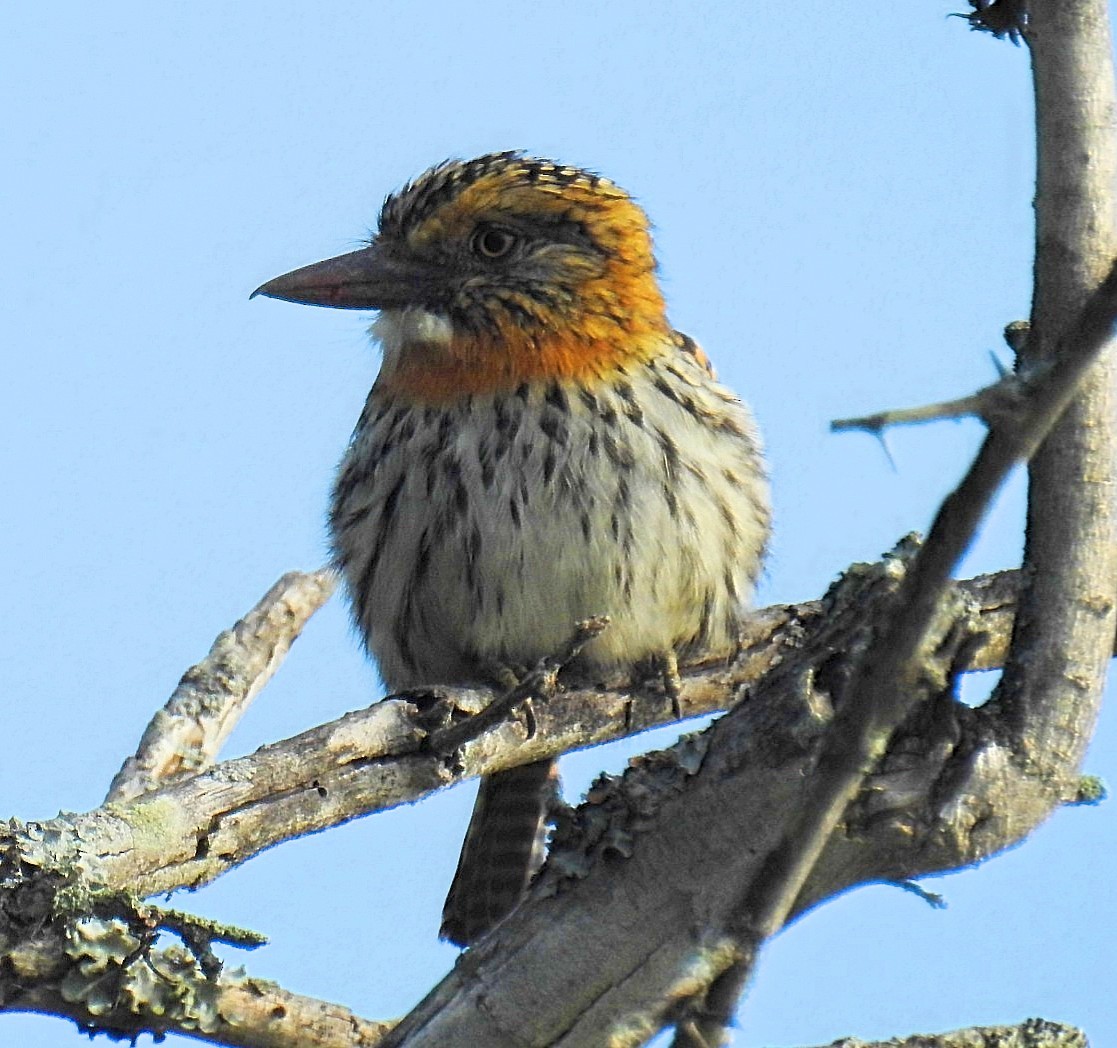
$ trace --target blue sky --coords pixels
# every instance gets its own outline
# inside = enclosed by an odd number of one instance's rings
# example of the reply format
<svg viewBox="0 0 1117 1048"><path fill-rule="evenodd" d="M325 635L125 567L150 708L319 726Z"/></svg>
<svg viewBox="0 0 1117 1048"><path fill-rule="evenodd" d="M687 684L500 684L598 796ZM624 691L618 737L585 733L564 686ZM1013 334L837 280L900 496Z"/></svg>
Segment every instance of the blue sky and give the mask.
<svg viewBox="0 0 1117 1048"><path fill-rule="evenodd" d="M383 194L442 158L513 147L602 171L632 191L651 213L673 321L705 345L725 380L752 402L767 439L775 490L776 535L759 602L814 598L850 561L874 559L906 531L924 528L982 437L972 421L897 432L889 439L895 468L870 437L828 433L830 418L961 395L990 381L1004 323L1028 315L1031 256L1032 134L1027 52L966 31L947 0L891 12L798 0L779 5L572 2L565 5L342 3L58 4L9 10L0 55L8 160L0 169L6 380L0 387L0 535L8 605L0 641L5 757L0 767L1 815L34 818L97 806L114 771L182 673L283 571L324 561L324 508L332 474L378 364L361 316L247 298L268 277L353 247L372 225ZM975 870L931 883L950 904L941 912L892 887L863 888L825 906L772 943L741 1014L736 1046L807 1045L1041 1016L1084 1024L1097 1044L1117 1042L1110 952L1117 921L1111 873L1117 822L1111 805L1060 812L1025 845ZM371 1018L402 1014L449 968L457 952L436 941L438 915L472 799L467 788L274 850L178 905L267 932L273 943L237 962L294 990L340 1001ZM378 686L336 601L312 622L284 667L230 741L231 756L372 702ZM1016 564L1023 488L1017 479L999 501L965 568L972 573ZM59 1019L0 1015L0 1042L34 1048L80 1042ZM576 795L599 769L621 767L632 746L583 753L568 761L567 788ZM1117 761L1117 727L1108 711L1086 769L1111 778Z"/></svg>

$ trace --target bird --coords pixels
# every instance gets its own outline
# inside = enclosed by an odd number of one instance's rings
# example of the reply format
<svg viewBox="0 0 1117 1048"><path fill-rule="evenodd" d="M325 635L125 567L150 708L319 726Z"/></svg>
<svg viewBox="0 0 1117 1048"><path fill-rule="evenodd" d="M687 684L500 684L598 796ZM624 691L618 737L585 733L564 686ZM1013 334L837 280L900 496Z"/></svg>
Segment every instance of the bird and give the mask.
<svg viewBox="0 0 1117 1048"><path fill-rule="evenodd" d="M608 614L612 624L583 648L573 671L590 679L640 665L662 666L666 681L677 681L676 660L698 655L731 656L762 565L770 528L769 486L761 441L749 408L718 380L699 345L668 322L647 215L631 195L605 176L514 150L439 163L386 197L366 247L271 279L253 294L305 304L379 312L369 331L382 350L381 364L336 475L328 517L333 560L344 580L354 623L389 690L506 682L560 649L579 620ZM541 864L556 780L554 761L545 759L483 777L442 917L441 936L460 946L472 945L516 908Z"/></svg>

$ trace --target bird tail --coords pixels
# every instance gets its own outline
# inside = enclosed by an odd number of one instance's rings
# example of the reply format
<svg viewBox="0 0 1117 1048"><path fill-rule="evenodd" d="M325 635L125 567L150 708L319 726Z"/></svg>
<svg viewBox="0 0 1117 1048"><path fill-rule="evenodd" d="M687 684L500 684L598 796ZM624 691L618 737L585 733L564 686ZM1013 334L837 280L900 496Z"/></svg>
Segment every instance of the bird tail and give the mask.
<svg viewBox="0 0 1117 1048"><path fill-rule="evenodd" d="M483 777L461 851L458 866L443 909L440 936L463 947L472 944L514 909L543 861L547 818L557 786L557 763L553 760L543 760Z"/></svg>

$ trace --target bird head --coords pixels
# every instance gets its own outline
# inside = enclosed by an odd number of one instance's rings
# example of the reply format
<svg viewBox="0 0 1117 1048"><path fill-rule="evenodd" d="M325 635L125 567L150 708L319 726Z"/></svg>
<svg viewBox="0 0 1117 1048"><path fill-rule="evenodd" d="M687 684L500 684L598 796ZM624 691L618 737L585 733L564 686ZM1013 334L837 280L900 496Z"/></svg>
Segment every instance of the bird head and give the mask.
<svg viewBox="0 0 1117 1048"><path fill-rule="evenodd" d="M627 193L601 176L510 151L438 165L387 198L381 210L378 231L364 249L301 268L263 284L254 294L308 304L382 311L373 329L385 349L378 387L424 402L440 402L471 393L505 390L537 378L593 379L656 352L668 330L646 215Z"/></svg>

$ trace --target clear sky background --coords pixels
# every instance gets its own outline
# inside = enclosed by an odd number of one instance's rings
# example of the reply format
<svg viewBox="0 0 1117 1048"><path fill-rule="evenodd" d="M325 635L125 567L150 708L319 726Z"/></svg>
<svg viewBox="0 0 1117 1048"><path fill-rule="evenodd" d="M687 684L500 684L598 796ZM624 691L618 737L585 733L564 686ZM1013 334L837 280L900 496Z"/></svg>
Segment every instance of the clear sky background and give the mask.
<svg viewBox="0 0 1117 1048"><path fill-rule="evenodd" d="M3 378L0 388L0 553L7 600L0 640L0 815L30 819L97 806L119 764L186 668L287 569L317 567L325 558L324 509L333 472L377 367L364 316L247 298L264 279L357 246L386 193L439 159L513 147L602 171L633 192L652 214L672 320L705 345L724 379L752 403L766 435L775 487L776 533L760 603L815 598L850 561L874 559L908 530L923 528L968 461L983 431L970 421L895 432L890 439L895 469L871 437L828 433L831 418L962 395L992 380L1002 325L1029 313L1033 144L1027 53L945 17L961 0L878 7L799 0L779 4L622 2L272 3L12 5L0 45L6 160L0 167ZM948 900L943 912L892 886L862 888L826 905L771 943L740 1015L735 1046L809 1045L1043 1016L1083 1024L1098 1046L1117 1043L1113 977L1115 808L1112 804L1060 812L1024 845L976 869L928 883ZM267 932L271 945L230 962L377 1019L402 1014L452 965L457 951L436 940L439 913L473 797L468 787L275 849L176 905ZM229 744L236 756L373 701L379 688L337 600L317 616ZM1001 499L964 569L968 574L1017 564L1023 492L1018 478ZM73 1026L53 1018L0 1015L0 1044L36 1048L85 1043ZM586 752L567 761L567 788L576 795L599 769L622 767L628 747ZM1086 770L1117 777L1117 726L1112 708L1104 718Z"/></svg>

